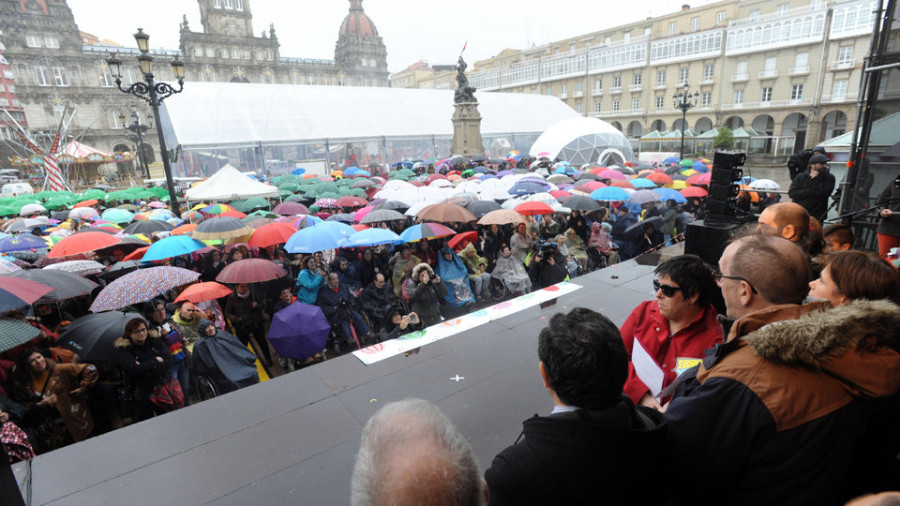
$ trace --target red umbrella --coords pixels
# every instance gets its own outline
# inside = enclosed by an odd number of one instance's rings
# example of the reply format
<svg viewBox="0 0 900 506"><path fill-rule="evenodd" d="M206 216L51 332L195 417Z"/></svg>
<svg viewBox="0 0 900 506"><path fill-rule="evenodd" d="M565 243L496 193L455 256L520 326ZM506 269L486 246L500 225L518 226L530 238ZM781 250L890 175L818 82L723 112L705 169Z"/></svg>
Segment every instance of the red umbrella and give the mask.
<svg viewBox="0 0 900 506"><path fill-rule="evenodd" d="M95 231L87 231L74 234L66 237L59 241L51 250L48 256L50 258L58 258L65 257L93 251L103 248L119 244L120 239L107 233Z"/></svg>
<svg viewBox="0 0 900 506"><path fill-rule="evenodd" d="M247 283L262 282L277 279L286 275L285 270L271 261L263 259L244 259L230 264L225 267L215 279L222 283Z"/></svg>
<svg viewBox="0 0 900 506"><path fill-rule="evenodd" d="M624 188L635 189L634 185L629 181L623 180L617 180L611 182L610 186Z"/></svg>
<svg viewBox="0 0 900 506"><path fill-rule="evenodd" d="M350 226L357 231L361 231L370 228L370 226L361 224L354 224Z"/></svg>
<svg viewBox="0 0 900 506"><path fill-rule="evenodd" d="M645 178L656 183L661 186L671 184L673 180L670 176L664 173L654 172L647 175Z"/></svg>
<svg viewBox="0 0 900 506"><path fill-rule="evenodd" d="M695 187L688 187L681 190L680 189L680 193L684 196L689 198L700 197L698 198L706 197L708 194L707 190L703 189L704 188L693 186Z"/></svg>
<svg viewBox="0 0 900 506"><path fill-rule="evenodd" d="M244 213L240 211L236 210L230 210L232 211L227 211L223 212L218 215L220 217L231 217L241 219L246 217L247 215Z"/></svg>
<svg viewBox="0 0 900 506"><path fill-rule="evenodd" d="M184 224L176 228L171 231L171 235L184 235L188 233L193 231L199 225L195 224L187 223L189 224Z"/></svg>
<svg viewBox="0 0 900 506"><path fill-rule="evenodd" d="M359 197L351 196L345 196L337 199L336 204L340 207L360 207L365 206L369 203L367 200Z"/></svg>
<svg viewBox="0 0 900 506"><path fill-rule="evenodd" d="M148 246L136 249L132 252L123 258L122 261L137 260L141 260L149 248Z"/></svg>
<svg viewBox="0 0 900 506"><path fill-rule="evenodd" d="M429 184L434 181L440 179L444 179L444 180L448 179L448 177L442 174L438 173L434 173L427 177L425 181L425 184Z"/></svg>
<svg viewBox="0 0 900 506"><path fill-rule="evenodd" d="M99 201L94 199L89 199L91 200L80 201L82 202L77 203L72 207L74 208L89 207L99 204Z"/></svg>
<svg viewBox="0 0 900 506"><path fill-rule="evenodd" d="M513 209L520 214L529 216L551 214L555 212L548 204L538 201L530 201L518 205Z"/></svg>
<svg viewBox="0 0 900 506"><path fill-rule="evenodd" d="M695 174L691 176L687 179L687 183L694 185L709 185L711 180L712 172L705 173L701 173Z"/></svg>
<svg viewBox="0 0 900 506"><path fill-rule="evenodd" d="M549 192L552 196L558 199L561 199L565 197L573 195L569 192L564 190L553 190Z"/></svg>
<svg viewBox="0 0 900 506"><path fill-rule="evenodd" d="M217 282L203 282L191 285L184 289L181 293L175 300L175 302L188 301L196 303L217 299L230 295L233 291L229 288Z"/></svg>
<svg viewBox="0 0 900 506"><path fill-rule="evenodd" d="M478 238L478 234L477 231L470 231L455 235L448 243L450 247L457 251L465 247L470 243L476 242Z"/></svg>
<svg viewBox="0 0 900 506"><path fill-rule="evenodd" d="M254 231L249 240L248 245L254 247L263 248L277 244L284 244L298 229L286 223L276 223L278 222L264 225Z"/></svg>
<svg viewBox="0 0 900 506"><path fill-rule="evenodd" d="M606 187L607 185L601 182L597 181L590 181L579 185L574 189L580 191L587 193L590 193L597 189Z"/></svg>

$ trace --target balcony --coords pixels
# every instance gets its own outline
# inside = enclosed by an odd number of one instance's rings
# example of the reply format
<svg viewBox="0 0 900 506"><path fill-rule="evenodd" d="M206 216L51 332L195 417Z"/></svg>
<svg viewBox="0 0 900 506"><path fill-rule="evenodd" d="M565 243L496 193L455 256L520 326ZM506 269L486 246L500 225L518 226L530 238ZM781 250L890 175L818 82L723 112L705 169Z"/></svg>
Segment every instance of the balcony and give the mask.
<svg viewBox="0 0 900 506"><path fill-rule="evenodd" d="M621 86L615 86L611 88L611 93L621 93L622 91L622 90Z"/></svg>
<svg viewBox="0 0 900 506"><path fill-rule="evenodd" d="M666 83L662 82L664 83L657 83L653 88L657 90L664 89L667 87Z"/></svg>
<svg viewBox="0 0 900 506"><path fill-rule="evenodd" d="M601 89L594 89L592 92L592 96L600 96L603 94L603 90Z"/></svg>
<svg viewBox="0 0 900 506"><path fill-rule="evenodd" d="M701 84L715 84L715 77L713 76L704 76L701 81Z"/></svg>
<svg viewBox="0 0 900 506"><path fill-rule="evenodd" d="M731 82L744 82L749 80L749 74L745 73L740 73L742 74L733 74L731 77Z"/></svg>
<svg viewBox="0 0 900 506"><path fill-rule="evenodd" d="M842 95L823 95L821 99L822 103L839 103L853 101L855 100L855 98L846 94Z"/></svg>
<svg viewBox="0 0 900 506"><path fill-rule="evenodd" d="M810 65L802 66L792 67L789 72L789 76L805 75L810 73Z"/></svg>
<svg viewBox="0 0 900 506"><path fill-rule="evenodd" d="M642 84L633 84L629 87L629 91L634 92L638 92L642 90Z"/></svg>
<svg viewBox="0 0 900 506"><path fill-rule="evenodd" d="M832 62L830 68L832 71L849 70L855 68L855 60L840 60Z"/></svg>
<svg viewBox="0 0 900 506"><path fill-rule="evenodd" d="M778 73L779 72L775 69L769 69L771 70L766 70L762 71L758 74L758 78L761 79L772 79L777 77Z"/></svg>
<svg viewBox="0 0 900 506"><path fill-rule="evenodd" d="M562 100L564 100L568 98L568 94L565 92L563 92L559 94L559 98Z"/></svg>
<svg viewBox="0 0 900 506"><path fill-rule="evenodd" d="M583 97L583 92L581 91L575 91L573 95L574 98L579 98Z"/></svg>

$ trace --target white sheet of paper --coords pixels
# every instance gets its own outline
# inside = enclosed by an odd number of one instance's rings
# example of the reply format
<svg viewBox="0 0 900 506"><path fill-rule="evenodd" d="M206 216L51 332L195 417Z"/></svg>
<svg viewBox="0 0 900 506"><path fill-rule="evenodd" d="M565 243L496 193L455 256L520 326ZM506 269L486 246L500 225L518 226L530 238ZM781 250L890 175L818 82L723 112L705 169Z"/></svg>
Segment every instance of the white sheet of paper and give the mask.
<svg viewBox="0 0 900 506"><path fill-rule="evenodd" d="M636 373L640 379L650 390L651 394L655 397L661 392L666 373L655 363L655 361L643 347L636 337L633 342L632 361Z"/></svg>

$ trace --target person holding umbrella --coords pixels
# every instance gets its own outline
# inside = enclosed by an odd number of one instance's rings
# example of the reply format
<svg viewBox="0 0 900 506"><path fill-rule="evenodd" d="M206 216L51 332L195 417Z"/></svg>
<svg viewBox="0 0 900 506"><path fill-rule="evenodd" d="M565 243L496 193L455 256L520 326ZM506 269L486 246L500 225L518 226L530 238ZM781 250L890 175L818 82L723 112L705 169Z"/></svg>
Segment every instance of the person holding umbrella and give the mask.
<svg viewBox="0 0 900 506"><path fill-rule="evenodd" d="M149 336L147 322L142 318L133 318L126 323L123 335L114 343L116 360L124 373L126 386L130 390L133 421L140 421L152 417L155 412L163 413L162 409L157 407L149 398L155 389L171 380L172 355L162 338Z"/></svg>
<svg viewBox="0 0 900 506"><path fill-rule="evenodd" d="M326 273L319 265L315 257L311 255L305 258L302 262L303 267L298 275L296 284L298 300L306 304L315 305L319 291L325 283L324 278Z"/></svg>
<svg viewBox="0 0 900 506"><path fill-rule="evenodd" d="M204 375L214 382L219 393L226 393L258 383L259 378L255 363L257 357L233 335L223 330L218 330L212 322L202 318L197 326L202 338L194 345L193 359L196 372Z"/></svg>

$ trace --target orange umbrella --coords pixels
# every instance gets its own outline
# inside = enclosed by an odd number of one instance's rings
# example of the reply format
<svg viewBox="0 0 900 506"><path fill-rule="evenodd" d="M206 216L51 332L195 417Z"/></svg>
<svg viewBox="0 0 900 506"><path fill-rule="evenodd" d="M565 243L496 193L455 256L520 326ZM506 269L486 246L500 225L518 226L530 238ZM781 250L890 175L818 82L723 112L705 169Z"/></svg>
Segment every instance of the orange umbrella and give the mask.
<svg viewBox="0 0 900 506"><path fill-rule="evenodd" d="M131 253L124 257L122 261L137 260L141 260L149 248L150 246L140 248L136 249Z"/></svg>
<svg viewBox="0 0 900 506"><path fill-rule="evenodd" d="M274 222L262 226L254 230L248 242L249 247L265 248L273 245L286 243L291 236L298 231L298 229L286 223L278 222Z"/></svg>
<svg viewBox="0 0 900 506"><path fill-rule="evenodd" d="M72 208L88 207L93 206L99 204L99 201L95 199L89 199L91 200L86 200L75 204Z"/></svg>
<svg viewBox="0 0 900 506"><path fill-rule="evenodd" d="M635 188L633 184L631 182L623 180L617 180L612 182L610 186L616 187L633 189Z"/></svg>
<svg viewBox="0 0 900 506"><path fill-rule="evenodd" d="M50 258L60 258L80 254L115 245L120 243L120 239L108 233L96 231L88 231L74 234L66 237L59 241L51 250L48 256Z"/></svg>
<svg viewBox="0 0 900 506"><path fill-rule="evenodd" d="M197 228L198 224L188 223L175 228L171 231L171 235L184 235L188 233L193 232L193 230Z"/></svg>
<svg viewBox="0 0 900 506"><path fill-rule="evenodd" d="M233 290L217 282L201 282L189 286L181 292L174 302L188 301L196 303L217 299L230 295Z"/></svg>
<svg viewBox="0 0 900 506"><path fill-rule="evenodd" d="M653 172L653 173L646 175L645 178L659 185L666 185L672 183L673 179L668 175L663 173Z"/></svg>

